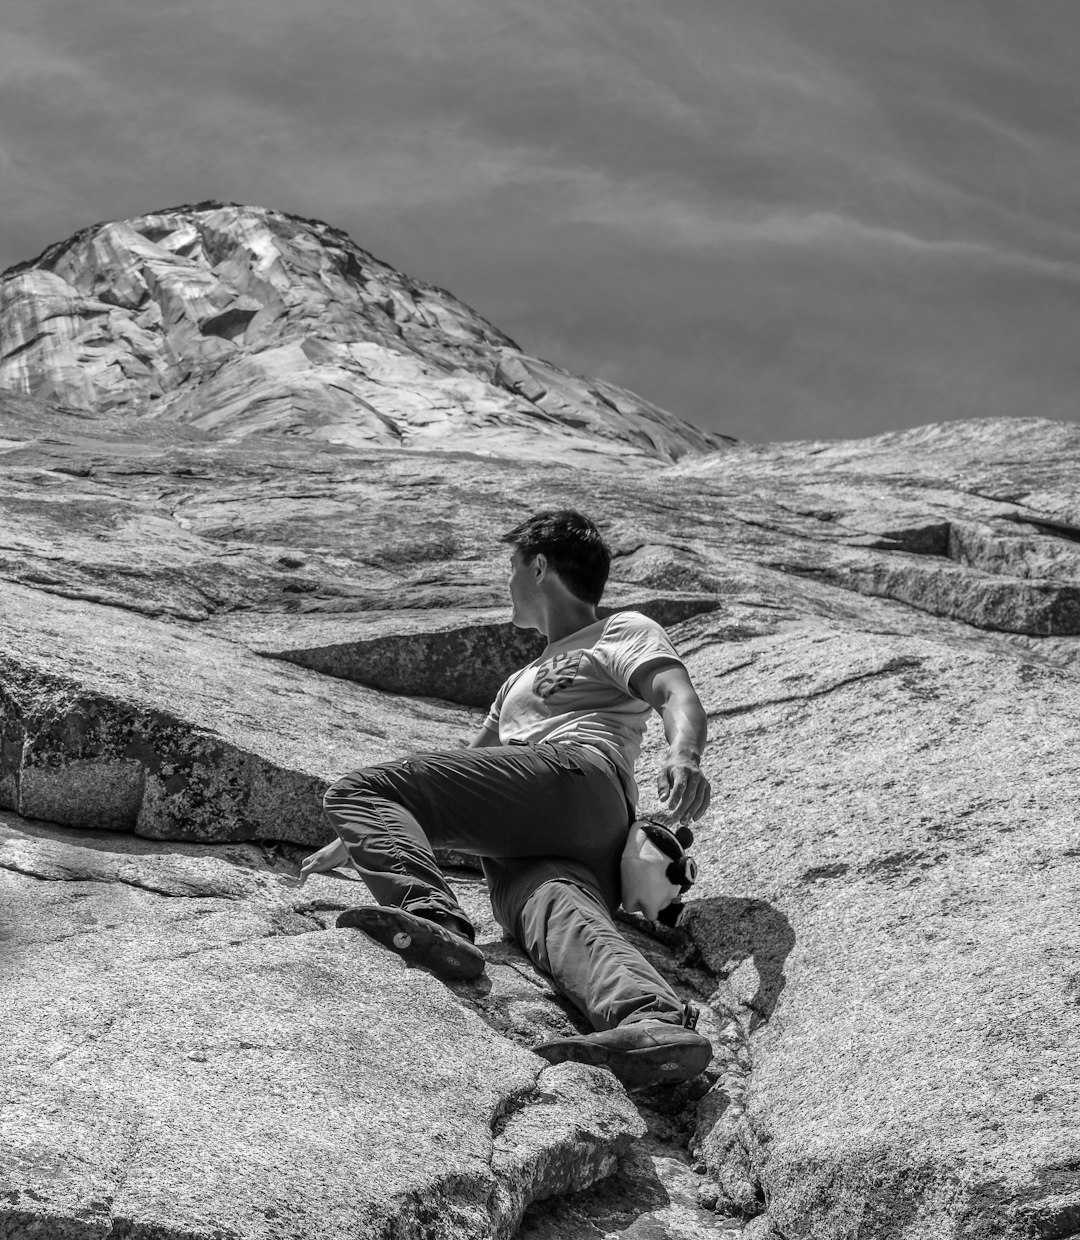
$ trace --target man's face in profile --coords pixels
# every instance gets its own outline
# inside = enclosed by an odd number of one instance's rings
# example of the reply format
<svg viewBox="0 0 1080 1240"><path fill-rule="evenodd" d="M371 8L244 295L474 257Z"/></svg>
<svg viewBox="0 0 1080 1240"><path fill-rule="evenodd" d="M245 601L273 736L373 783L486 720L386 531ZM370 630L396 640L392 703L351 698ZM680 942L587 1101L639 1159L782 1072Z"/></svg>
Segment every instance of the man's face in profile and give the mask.
<svg viewBox="0 0 1080 1240"><path fill-rule="evenodd" d="M535 561L526 562L520 549L515 549L510 561L510 571L508 586L512 609L511 624L521 628L536 628L535 605L538 589L535 577Z"/></svg>

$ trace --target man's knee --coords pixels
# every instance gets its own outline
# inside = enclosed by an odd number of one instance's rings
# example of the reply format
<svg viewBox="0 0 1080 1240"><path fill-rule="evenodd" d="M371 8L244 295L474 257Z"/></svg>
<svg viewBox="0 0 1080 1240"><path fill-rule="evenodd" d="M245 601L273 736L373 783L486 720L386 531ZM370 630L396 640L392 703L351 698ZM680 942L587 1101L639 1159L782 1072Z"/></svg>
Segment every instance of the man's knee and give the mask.
<svg viewBox="0 0 1080 1240"><path fill-rule="evenodd" d="M353 771L341 777L329 786L323 797L323 807L330 815L343 804L368 796L379 795L378 786L379 767L368 767Z"/></svg>

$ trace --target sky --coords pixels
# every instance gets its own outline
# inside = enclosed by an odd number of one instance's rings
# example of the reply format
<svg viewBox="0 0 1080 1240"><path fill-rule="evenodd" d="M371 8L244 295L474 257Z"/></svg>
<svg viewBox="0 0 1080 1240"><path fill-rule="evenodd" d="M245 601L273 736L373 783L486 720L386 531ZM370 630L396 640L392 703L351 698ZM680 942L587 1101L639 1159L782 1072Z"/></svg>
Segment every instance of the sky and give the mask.
<svg viewBox="0 0 1080 1240"><path fill-rule="evenodd" d="M861 436L940 420L989 416L1080 417L1080 4L1065 0L385 0L6 0L0 15L0 268L27 258L89 223L212 198L265 206L325 220L395 267L450 290L531 352L572 370L621 384L701 426L754 441Z"/></svg>

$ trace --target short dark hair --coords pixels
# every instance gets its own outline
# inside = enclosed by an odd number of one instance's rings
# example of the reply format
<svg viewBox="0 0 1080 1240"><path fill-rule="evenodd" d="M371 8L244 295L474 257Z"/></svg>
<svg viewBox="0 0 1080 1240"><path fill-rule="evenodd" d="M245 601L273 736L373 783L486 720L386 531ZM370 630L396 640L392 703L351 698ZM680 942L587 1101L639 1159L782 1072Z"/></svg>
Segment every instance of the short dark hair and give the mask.
<svg viewBox="0 0 1080 1240"><path fill-rule="evenodd" d="M540 511L501 537L500 541L511 544L520 550L526 562L530 562L541 552L571 593L582 600L593 605L599 603L609 574L611 553L595 523L588 517L572 509Z"/></svg>

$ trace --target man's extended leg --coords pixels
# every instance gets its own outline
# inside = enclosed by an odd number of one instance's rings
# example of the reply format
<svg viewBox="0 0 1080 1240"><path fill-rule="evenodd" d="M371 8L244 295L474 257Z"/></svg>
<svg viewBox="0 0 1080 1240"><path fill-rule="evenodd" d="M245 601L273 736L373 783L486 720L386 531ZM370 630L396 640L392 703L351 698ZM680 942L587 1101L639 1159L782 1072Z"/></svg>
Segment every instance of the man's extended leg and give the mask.
<svg viewBox="0 0 1080 1240"><path fill-rule="evenodd" d="M558 990L585 1014L595 1030L609 1029L625 1023L661 1018L680 1024L684 1006L666 980L621 934L597 895L574 882L559 879L543 882L525 901L519 913L514 936L533 962L553 979Z"/></svg>
<svg viewBox="0 0 1080 1240"><path fill-rule="evenodd" d="M584 865L555 859L484 862L496 916L538 967L550 976L557 990L587 1016L597 1033L556 1039L533 1048L551 1063L569 1059L610 1067L628 1088L688 1080L704 1070L712 1056L710 1042L693 1030L697 1014L679 999L669 984L617 930L597 882Z"/></svg>

